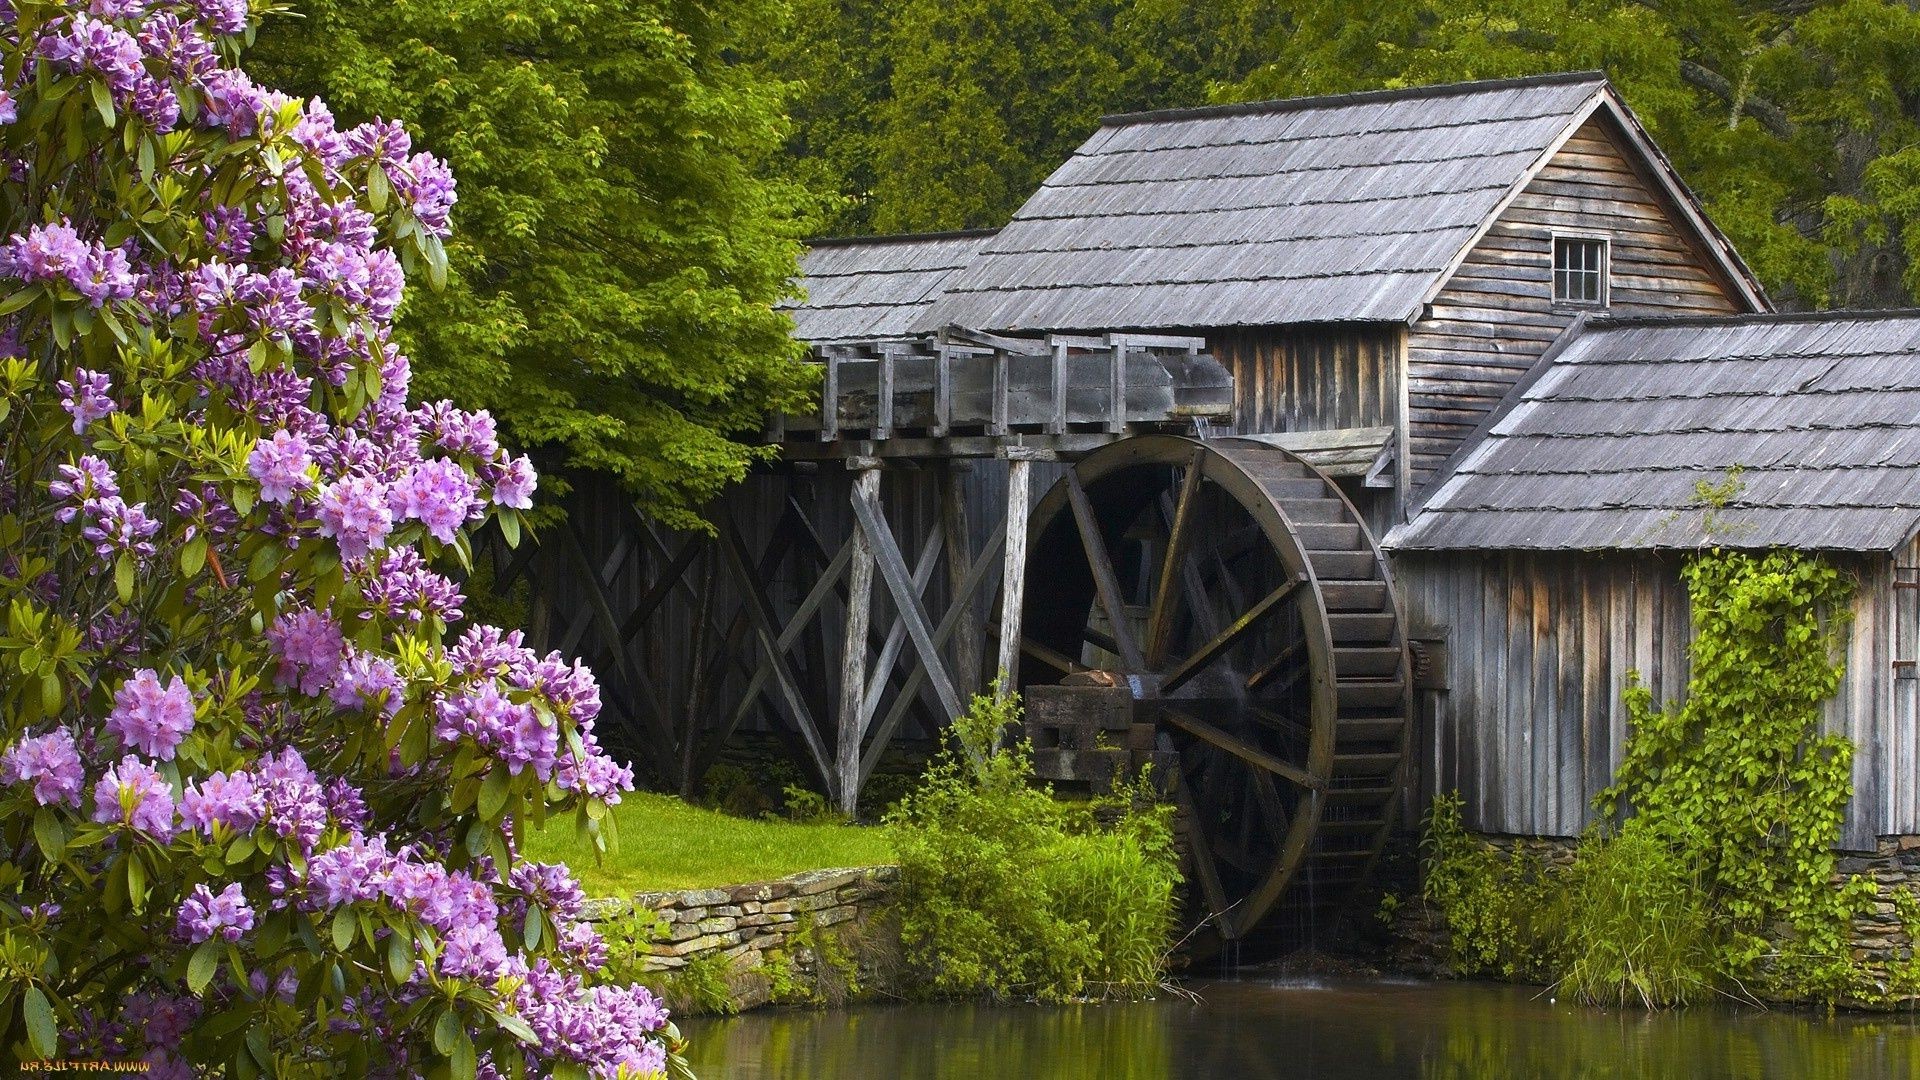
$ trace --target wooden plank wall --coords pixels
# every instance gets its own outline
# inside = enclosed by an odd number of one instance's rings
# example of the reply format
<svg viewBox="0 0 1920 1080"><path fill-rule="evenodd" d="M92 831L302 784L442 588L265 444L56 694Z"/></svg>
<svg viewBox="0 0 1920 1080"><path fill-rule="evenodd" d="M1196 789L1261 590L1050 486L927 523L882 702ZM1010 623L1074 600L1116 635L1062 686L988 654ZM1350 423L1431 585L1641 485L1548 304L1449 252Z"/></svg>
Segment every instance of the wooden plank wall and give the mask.
<svg viewBox="0 0 1920 1080"><path fill-rule="evenodd" d="M1692 625L1677 558L1639 553L1504 553L1401 554L1394 566L1415 638L1437 626L1448 629L1449 690L1421 690L1416 744L1421 748L1419 797L1422 805L1438 790L1461 791L1469 827L1493 833L1576 837L1591 821L1591 799L1608 784L1624 749L1627 727L1622 695L1634 671L1662 703L1684 696ZM1920 681L1893 679L1895 652L1916 649L1915 591L1890 589L1893 560L1877 556L1848 563L1860 580L1846 647L1846 681L1827 709L1828 729L1848 735L1856 743L1855 792L1842 847L1871 850L1876 835L1920 832L1920 735L1916 735Z"/></svg>
<svg viewBox="0 0 1920 1080"><path fill-rule="evenodd" d="M1663 198L1622 152L1611 122L1597 117L1585 124L1505 211L1430 305L1430 313L1412 326L1408 340L1409 439L1415 490L1436 471L1577 314L1577 309L1554 307L1551 289L1552 234L1555 229L1605 233L1611 246L1611 313L1658 315L1734 313L1739 303Z"/></svg>
<svg viewBox="0 0 1920 1080"><path fill-rule="evenodd" d="M1396 324L1297 324L1292 326L1204 330L1209 351L1233 375L1235 404L1231 431L1246 434L1389 426L1403 432L1402 347L1404 328ZM1381 536L1399 520L1398 491L1362 488L1355 482L1342 485L1361 511L1375 537ZM1396 456L1403 452L1404 438L1396 438Z"/></svg>

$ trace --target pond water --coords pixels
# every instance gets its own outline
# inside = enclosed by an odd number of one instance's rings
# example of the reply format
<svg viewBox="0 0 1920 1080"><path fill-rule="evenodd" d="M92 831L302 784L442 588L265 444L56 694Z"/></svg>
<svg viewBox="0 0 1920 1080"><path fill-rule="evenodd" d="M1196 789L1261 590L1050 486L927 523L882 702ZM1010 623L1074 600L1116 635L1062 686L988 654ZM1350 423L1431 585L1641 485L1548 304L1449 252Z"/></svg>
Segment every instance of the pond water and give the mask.
<svg viewBox="0 0 1920 1080"><path fill-rule="evenodd" d="M1920 1076L1920 1018L1713 1007L1657 1014L1600 1010L1552 1002L1537 988L1482 984L1340 979L1238 980L1192 982L1198 1002L1173 998L1127 1005L999 1008L961 1005L871 1006L833 1012L763 1011L725 1020L689 1020L692 1059L701 1080L770 1080L792 1078L902 1080L1500 1080L1519 1078L1599 1080L1885 1080Z"/></svg>

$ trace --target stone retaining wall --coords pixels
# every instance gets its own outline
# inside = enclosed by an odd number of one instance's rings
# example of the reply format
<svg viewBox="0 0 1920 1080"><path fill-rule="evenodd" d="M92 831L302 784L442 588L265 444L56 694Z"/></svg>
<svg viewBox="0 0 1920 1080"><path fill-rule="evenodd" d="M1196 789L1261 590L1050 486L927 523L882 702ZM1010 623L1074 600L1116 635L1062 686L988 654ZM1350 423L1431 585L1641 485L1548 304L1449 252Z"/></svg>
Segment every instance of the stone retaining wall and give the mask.
<svg viewBox="0 0 1920 1080"><path fill-rule="evenodd" d="M761 974L772 957L795 958L793 938L805 929L841 928L841 934L878 920L899 874L896 866L815 870L772 881L717 888L646 893L625 899L606 899L589 902L585 915L588 921L613 920L638 912L652 912L663 926L642 964L643 971L670 974L702 957L717 956L726 959L736 1005L746 1009L767 1003L770 986Z"/></svg>

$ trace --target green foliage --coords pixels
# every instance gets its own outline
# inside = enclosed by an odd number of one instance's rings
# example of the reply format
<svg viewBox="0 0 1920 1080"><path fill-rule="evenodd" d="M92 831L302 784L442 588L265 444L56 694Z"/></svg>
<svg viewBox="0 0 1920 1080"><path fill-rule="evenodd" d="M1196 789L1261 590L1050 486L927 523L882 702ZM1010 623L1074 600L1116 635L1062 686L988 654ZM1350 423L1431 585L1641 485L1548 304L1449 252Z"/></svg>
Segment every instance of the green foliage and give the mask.
<svg viewBox="0 0 1920 1080"><path fill-rule="evenodd" d="M1689 854L1659 834L1648 818L1633 818L1614 835L1595 834L1582 842L1577 860L1559 889L1554 929L1557 939L1559 985L1578 999L1606 1005L1655 1007L1690 1004L1711 995L1724 981L1722 945L1724 937L1709 906L1709 895Z"/></svg>
<svg viewBox="0 0 1920 1080"><path fill-rule="evenodd" d="M921 783L889 816L900 854L902 935L909 961L926 970L929 989L947 995L1035 996L1044 1000L1141 995L1152 992L1162 977L1173 925L1173 890L1178 880L1169 809L1153 802L1145 778L1108 798L1072 805L1033 783L1029 746L1005 739L1006 729L1019 722L1018 702L980 696L952 730L954 744L938 756Z"/></svg>
<svg viewBox="0 0 1920 1080"><path fill-rule="evenodd" d="M812 1006L837 1006L858 997L862 991L860 967L846 933L820 927L811 913L803 913L781 947L765 954L757 970L769 980L769 1000L774 1004Z"/></svg>
<svg viewBox="0 0 1920 1080"><path fill-rule="evenodd" d="M377 0L303 0L296 15L269 20L247 67L291 93L323 95L346 123L377 116L402 118L455 167L460 187L444 291L410 296L400 324L419 393L491 410L517 444L554 447L572 465L612 472L670 525L695 525L695 512L761 454L732 437L759 428L766 410L810 385L784 315L772 310L795 271L804 197L792 185L763 179L764 165L784 137L783 86L733 62L736 52L756 47L784 21L780 0L622 0L594 5L516 0L381 2Z"/></svg>
<svg viewBox="0 0 1920 1080"><path fill-rule="evenodd" d="M1647 688L1635 684L1626 692L1632 735L1613 786L1601 794L1597 807L1608 817L1628 807L1657 826L1662 837L1698 864L1701 881L1728 933L1728 967L1736 979L1756 978L1773 994L1830 998L1846 991L1853 978L1846 927L1870 881L1833 889L1834 853L1851 788L1852 745L1841 735L1820 733L1823 704L1838 688L1843 670L1833 657L1852 581L1817 558L1785 551L1756 555L1717 550L1691 559L1683 571L1690 592L1695 639L1690 647L1690 680L1685 701L1657 709ZM1779 941L1781 924L1792 930L1788 942Z"/></svg>
<svg viewBox="0 0 1920 1080"><path fill-rule="evenodd" d="M672 926L651 910L639 909L600 923L598 927L607 946L607 964L602 977L621 982L637 982L655 993L677 1015L732 1015L740 1011L731 983L731 958L715 951L688 956L683 966L667 970L650 969L654 945L666 940Z"/></svg>
<svg viewBox="0 0 1920 1080"><path fill-rule="evenodd" d="M1661 709L1637 681L1626 692L1631 734L1614 782L1596 801L1608 822L1633 813L1617 830L1603 826L1583 838L1572 870L1557 874L1502 858L1462 828L1457 796L1438 799L1428 823L1428 896L1446 919L1462 969L1514 975L1545 971L1579 998L1606 1004L1684 1005L1712 990L1833 1001L1870 992L1849 948L1851 921L1874 896L1873 879L1860 876L1834 886L1835 848L1851 789L1851 744L1821 730L1823 704L1839 687L1842 671L1834 656L1853 582L1814 556L1785 551L1751 554L1715 549L1691 558L1684 568L1695 634L1686 699Z"/></svg>
<svg viewBox="0 0 1920 1080"><path fill-rule="evenodd" d="M803 824L842 824L846 822L846 816L833 807L824 795L802 785L792 784L782 788L785 818Z"/></svg>
<svg viewBox="0 0 1920 1080"><path fill-rule="evenodd" d="M837 198L827 230L854 233L999 225L1109 112L1362 90L1597 68L1607 72L1768 287L1799 306L1890 306L1920 298L1920 11L1885 0L1697 0L1682 5L1635 0L1201 0L950 0L878 5L796 0L792 32L770 45L765 67L798 85L790 150L796 176Z"/></svg>
<svg viewBox="0 0 1920 1080"><path fill-rule="evenodd" d="M1422 898L1439 912L1448 930L1449 964L1462 975L1490 975L1525 980L1540 979L1547 971L1552 937L1544 921L1553 909L1554 885L1543 862L1522 852L1503 854L1464 830L1460 796L1450 793L1437 796L1427 816L1423 840L1427 860Z"/></svg>

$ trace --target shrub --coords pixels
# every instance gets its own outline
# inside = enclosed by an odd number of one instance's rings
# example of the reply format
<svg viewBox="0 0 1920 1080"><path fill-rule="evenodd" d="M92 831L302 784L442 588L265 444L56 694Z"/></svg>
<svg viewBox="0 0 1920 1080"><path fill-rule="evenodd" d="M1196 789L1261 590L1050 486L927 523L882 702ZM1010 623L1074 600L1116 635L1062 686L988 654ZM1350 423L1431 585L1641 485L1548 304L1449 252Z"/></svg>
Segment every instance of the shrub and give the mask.
<svg viewBox="0 0 1920 1080"><path fill-rule="evenodd" d="M1557 930L1558 976L1562 991L1589 1003L1653 1008L1689 1004L1711 994L1726 981L1721 959L1723 940L1696 864L1644 819L1632 819L1613 835L1595 834L1584 840L1561 893Z"/></svg>
<svg viewBox="0 0 1920 1080"><path fill-rule="evenodd" d="M337 130L324 104L266 91L233 66L250 31L242 0L140 3L15 0L1 20L0 201L10 238L0 245L0 766L0 1039L16 1057L146 1058L163 1076L213 1069L228 1075L630 1075L662 1070L672 1029L644 989L586 984L603 952L569 874L515 857L526 830L564 813L595 835L631 776L596 747L597 687L587 670L486 626L444 640L461 618L461 589L435 567L470 562L470 532L490 520L514 543L535 481L530 463L499 448L488 415L408 402L408 363L389 338L405 275L441 278L454 179L395 122Z"/></svg>
<svg viewBox="0 0 1920 1080"><path fill-rule="evenodd" d="M1549 919L1555 883L1541 861L1519 850L1505 855L1464 830L1460 796L1449 793L1436 797L1427 818L1423 842L1427 856L1423 898L1437 909L1448 931L1449 962L1461 974L1535 980L1544 976L1554 940Z"/></svg>
<svg viewBox="0 0 1920 1080"><path fill-rule="evenodd" d="M921 781L890 813L901 863L901 927L909 962L924 969L936 994L1033 995L1047 1001L1086 996L1137 996L1152 992L1161 978L1174 922L1173 891L1178 879L1168 808L1152 803L1145 779L1110 798L1079 804L1064 803L1033 783L1029 746L1003 737L1019 718L1017 702L981 696L951 730L951 744L938 755Z"/></svg>

